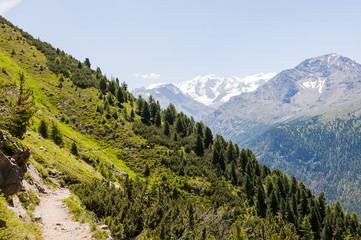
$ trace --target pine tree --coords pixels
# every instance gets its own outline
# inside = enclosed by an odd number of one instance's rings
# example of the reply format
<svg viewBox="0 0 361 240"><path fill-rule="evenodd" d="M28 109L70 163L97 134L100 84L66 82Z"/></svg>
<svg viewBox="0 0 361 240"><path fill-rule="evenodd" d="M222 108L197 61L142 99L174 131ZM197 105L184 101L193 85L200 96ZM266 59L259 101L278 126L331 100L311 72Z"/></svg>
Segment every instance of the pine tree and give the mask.
<svg viewBox="0 0 361 240"><path fill-rule="evenodd" d="M150 174L150 170L149 165L150 164L146 163L144 172L144 176L148 177Z"/></svg>
<svg viewBox="0 0 361 240"><path fill-rule="evenodd" d="M100 81L100 90L104 92L106 91L107 87L107 80L105 78L101 78Z"/></svg>
<svg viewBox="0 0 361 240"><path fill-rule="evenodd" d="M234 162L236 162L236 150L231 140L230 140L227 147L226 152L226 156L229 163Z"/></svg>
<svg viewBox="0 0 361 240"><path fill-rule="evenodd" d="M204 126L202 122L198 122L197 124L196 122L197 134L199 134L203 139L203 128Z"/></svg>
<svg viewBox="0 0 361 240"><path fill-rule="evenodd" d="M131 116L131 121L134 121L135 115L134 109L132 109L131 112L130 118Z"/></svg>
<svg viewBox="0 0 361 240"><path fill-rule="evenodd" d="M164 124L164 131L163 131L166 136L169 136L170 134L170 127L168 122L166 121Z"/></svg>
<svg viewBox="0 0 361 240"><path fill-rule="evenodd" d="M85 58L84 64L89 68L91 67L90 61L89 58Z"/></svg>
<svg viewBox="0 0 361 240"><path fill-rule="evenodd" d="M61 133L59 129L55 123L54 121L53 123L50 136L51 136L51 138L54 142L56 144L60 146L63 145L63 138Z"/></svg>
<svg viewBox="0 0 361 240"><path fill-rule="evenodd" d="M311 225L307 216L305 216L302 221L301 226L300 225L302 235L301 240L313 240L314 238L314 233L311 228Z"/></svg>
<svg viewBox="0 0 361 240"><path fill-rule="evenodd" d="M43 138L48 138L49 135L48 130L48 126L45 120L43 118L40 122L40 124L38 130L38 131Z"/></svg>
<svg viewBox="0 0 361 240"><path fill-rule="evenodd" d="M270 196L269 205L270 211L274 214L276 214L278 212L279 208L279 201L277 195L276 196L275 191L272 191Z"/></svg>
<svg viewBox="0 0 361 240"><path fill-rule="evenodd" d="M164 120L166 121L171 125L173 125L174 122L176 117L177 112L173 104L170 103L166 110L165 109L165 113Z"/></svg>
<svg viewBox="0 0 361 240"><path fill-rule="evenodd" d="M204 143L204 147L206 148L210 147L208 146L213 143L213 136L212 132L209 127L206 127L205 134Z"/></svg>
<svg viewBox="0 0 361 240"><path fill-rule="evenodd" d="M198 156L203 156L204 152L204 149L202 137L198 134L197 133L196 145L194 150L195 152Z"/></svg>
<svg viewBox="0 0 361 240"><path fill-rule="evenodd" d="M266 200L264 190L262 186L263 185L259 185L257 189L256 196L256 203L257 211L260 217L264 218L266 216L267 208Z"/></svg>
<svg viewBox="0 0 361 240"><path fill-rule="evenodd" d="M144 121L147 123L150 121L150 114L149 107L148 103L144 101L143 103L142 112L141 110L141 115Z"/></svg>
<svg viewBox="0 0 361 240"><path fill-rule="evenodd" d="M21 139L22 139L25 132L30 119L36 111L34 105L33 96L33 92L29 88L25 88L25 76L23 72L20 72L20 82L19 91L15 93L17 99L15 99L7 93L7 90L2 90L0 93L0 107L1 111L0 118L0 125L9 130L12 135ZM1 109L1 105L3 108Z"/></svg>
<svg viewBox="0 0 361 240"><path fill-rule="evenodd" d="M115 94L116 89L115 82L114 81L110 81L109 84L108 89L114 96Z"/></svg>
<svg viewBox="0 0 361 240"><path fill-rule="evenodd" d="M73 142L71 148L71 153L76 156L78 156L78 149L76 143Z"/></svg>
<svg viewBox="0 0 361 240"><path fill-rule="evenodd" d="M155 125L158 127L162 126L161 125L161 118L160 111L158 110L155 116Z"/></svg>
<svg viewBox="0 0 361 240"><path fill-rule="evenodd" d="M120 88L118 88L116 96L117 96L117 101L118 99L119 103L123 103L124 102L124 98L122 89Z"/></svg>
<svg viewBox="0 0 361 240"><path fill-rule="evenodd" d="M247 237L246 237L240 221L238 221L235 223L235 227L232 234L233 235L233 239L236 240L247 240Z"/></svg>
<svg viewBox="0 0 361 240"><path fill-rule="evenodd" d="M222 144L221 136L217 135L216 138L216 140L213 145L212 157L213 163L215 166L219 166L222 170L225 170L225 163L224 150Z"/></svg>

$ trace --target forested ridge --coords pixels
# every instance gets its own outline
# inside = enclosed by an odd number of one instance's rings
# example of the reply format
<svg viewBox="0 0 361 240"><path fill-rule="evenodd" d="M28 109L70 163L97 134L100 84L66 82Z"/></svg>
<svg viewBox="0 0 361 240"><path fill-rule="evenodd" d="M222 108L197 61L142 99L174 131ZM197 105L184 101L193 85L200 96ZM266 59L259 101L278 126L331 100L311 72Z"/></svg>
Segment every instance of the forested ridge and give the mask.
<svg viewBox="0 0 361 240"><path fill-rule="evenodd" d="M344 211L339 200L328 206L323 193L316 196L303 183L277 169L272 172L268 166L259 164L251 150L245 149L218 135L213 136L212 131L201 122L197 122L182 113L178 113L171 103L168 108L162 110L156 99L135 97L128 92L126 83L116 79L107 79L98 68L92 71L89 58L82 63L60 50L34 38L0 17L0 50L3 54L0 59L0 78L4 96L18 87L13 84L19 81L19 70L24 74L25 85L32 89L37 111L26 126L30 134L19 133L19 139L24 138L23 143L31 147L34 154L31 160L40 170L44 179L50 178L46 173L47 169L55 168L65 173L60 182L69 186L88 210L93 211L98 220L107 224L114 238L121 239L233 239L361 239L361 226L356 214L349 214ZM0 126L11 132L12 124ZM43 145L47 146L47 152L38 150ZM3 102L4 109L9 105Z"/></svg>
<svg viewBox="0 0 361 240"><path fill-rule="evenodd" d="M360 159L361 155L360 148L361 139L359 134L361 123L358 112L350 112L350 113L333 116L330 114L325 114L307 119L294 121L274 128L254 141L251 145L256 152L267 152L260 156L263 162L273 168L277 168L281 167L286 172L301 178L317 192L325 191L327 199L334 201L338 198L347 209L360 213L360 176L356 173L360 172Z"/></svg>

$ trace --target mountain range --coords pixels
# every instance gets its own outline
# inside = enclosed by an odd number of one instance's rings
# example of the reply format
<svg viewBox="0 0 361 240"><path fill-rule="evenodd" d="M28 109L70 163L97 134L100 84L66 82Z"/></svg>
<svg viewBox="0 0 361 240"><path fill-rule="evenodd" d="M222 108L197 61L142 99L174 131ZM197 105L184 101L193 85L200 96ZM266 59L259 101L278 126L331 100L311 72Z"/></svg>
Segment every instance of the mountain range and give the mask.
<svg viewBox="0 0 361 240"><path fill-rule="evenodd" d="M361 194L359 190L361 186L360 172L361 150L361 140L358 136L360 131L361 89L361 65L346 57L333 53L305 60L294 68L283 71L253 92L246 93L232 98L211 114L205 122L217 133L225 136L241 146L251 148L261 162L275 168L283 169L287 174L302 179L315 192L325 192L325 196L332 202L337 199L341 200L345 208L349 211L361 212Z"/></svg>
<svg viewBox="0 0 361 240"><path fill-rule="evenodd" d="M157 99L162 107L165 108L171 103L175 106L178 111L181 111L188 115L194 116L196 120L200 120L204 119L218 107L229 100L231 97L239 95L246 92L250 92L255 90L266 82L276 74L274 73L260 73L255 75L247 76L243 78L237 77L229 77L212 75L198 76L192 80L188 80L184 82L175 84L169 83L163 83L153 84L147 87L138 88L131 91L136 96L141 95L144 97L148 97L151 95Z"/></svg>
<svg viewBox="0 0 361 240"><path fill-rule="evenodd" d="M214 131L223 135L242 145L247 143L254 137L260 134L276 124L291 120L303 116L307 116L321 113L345 105L349 104L360 98L361 86L361 66L351 59L335 54L329 54L323 56L307 59L294 68L283 71L253 92L245 93L235 97L221 106L207 118L205 122L212 127Z"/></svg>

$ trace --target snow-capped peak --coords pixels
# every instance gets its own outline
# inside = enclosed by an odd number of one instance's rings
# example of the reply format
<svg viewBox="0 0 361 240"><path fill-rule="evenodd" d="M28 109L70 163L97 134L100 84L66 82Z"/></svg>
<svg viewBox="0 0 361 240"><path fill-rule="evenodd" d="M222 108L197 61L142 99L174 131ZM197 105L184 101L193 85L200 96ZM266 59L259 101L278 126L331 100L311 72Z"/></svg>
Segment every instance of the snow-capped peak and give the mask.
<svg viewBox="0 0 361 240"><path fill-rule="evenodd" d="M234 76L228 77L211 74L203 76L198 76L191 80L186 81L182 83L175 85L185 94L187 94L197 101L209 106L217 107L227 101L232 97L241 94L245 92L250 92L255 90L261 85L265 83L270 79L276 75L276 73L261 73L253 75L242 78Z"/></svg>
<svg viewBox="0 0 361 240"><path fill-rule="evenodd" d="M146 86L146 90L151 90L157 88L162 87L168 84L169 83L153 83L155 84L150 84L147 88Z"/></svg>

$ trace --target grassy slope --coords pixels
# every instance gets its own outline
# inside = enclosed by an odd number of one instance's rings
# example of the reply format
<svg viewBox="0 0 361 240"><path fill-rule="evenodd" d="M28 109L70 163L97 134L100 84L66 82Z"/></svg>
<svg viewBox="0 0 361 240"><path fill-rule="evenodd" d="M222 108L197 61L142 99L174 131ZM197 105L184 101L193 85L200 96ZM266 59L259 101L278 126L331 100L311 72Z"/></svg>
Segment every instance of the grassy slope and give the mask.
<svg viewBox="0 0 361 240"><path fill-rule="evenodd" d="M108 148L106 144L95 140L90 137L80 133L67 124L59 122L61 114L60 103L66 104L68 103L72 104L73 100L81 102L81 100L85 101L91 98L97 99L96 90L91 88L83 90L76 91L70 80L66 79L61 89L54 94L53 91L59 83L59 78L54 74L44 67L47 61L45 56L35 48L30 46L23 40L17 40L20 35L7 26L1 29L3 31L0 37L0 67L5 70L7 74L0 72L0 82L3 84L11 84L18 79L19 71L24 71L26 78L26 85L33 90L37 109L39 110L31 121L30 130L30 136L26 136L24 143L30 147L36 158L41 158L51 165L56 166L60 170L87 177L100 177L99 173L90 166L68 153L72 142L76 142L79 148L90 157L99 159L112 164L134 177L136 175L121 160L117 159L112 148ZM38 137L38 134L33 131L37 129L40 119L46 119L50 126L52 120L56 122L64 136L65 144L64 148L58 148L52 141ZM39 146L45 146L48 151L39 150ZM95 107L97 103L91 104L87 103L88 107ZM74 106L74 109L69 110L77 111L78 106ZM13 48L16 55L11 55Z"/></svg>

